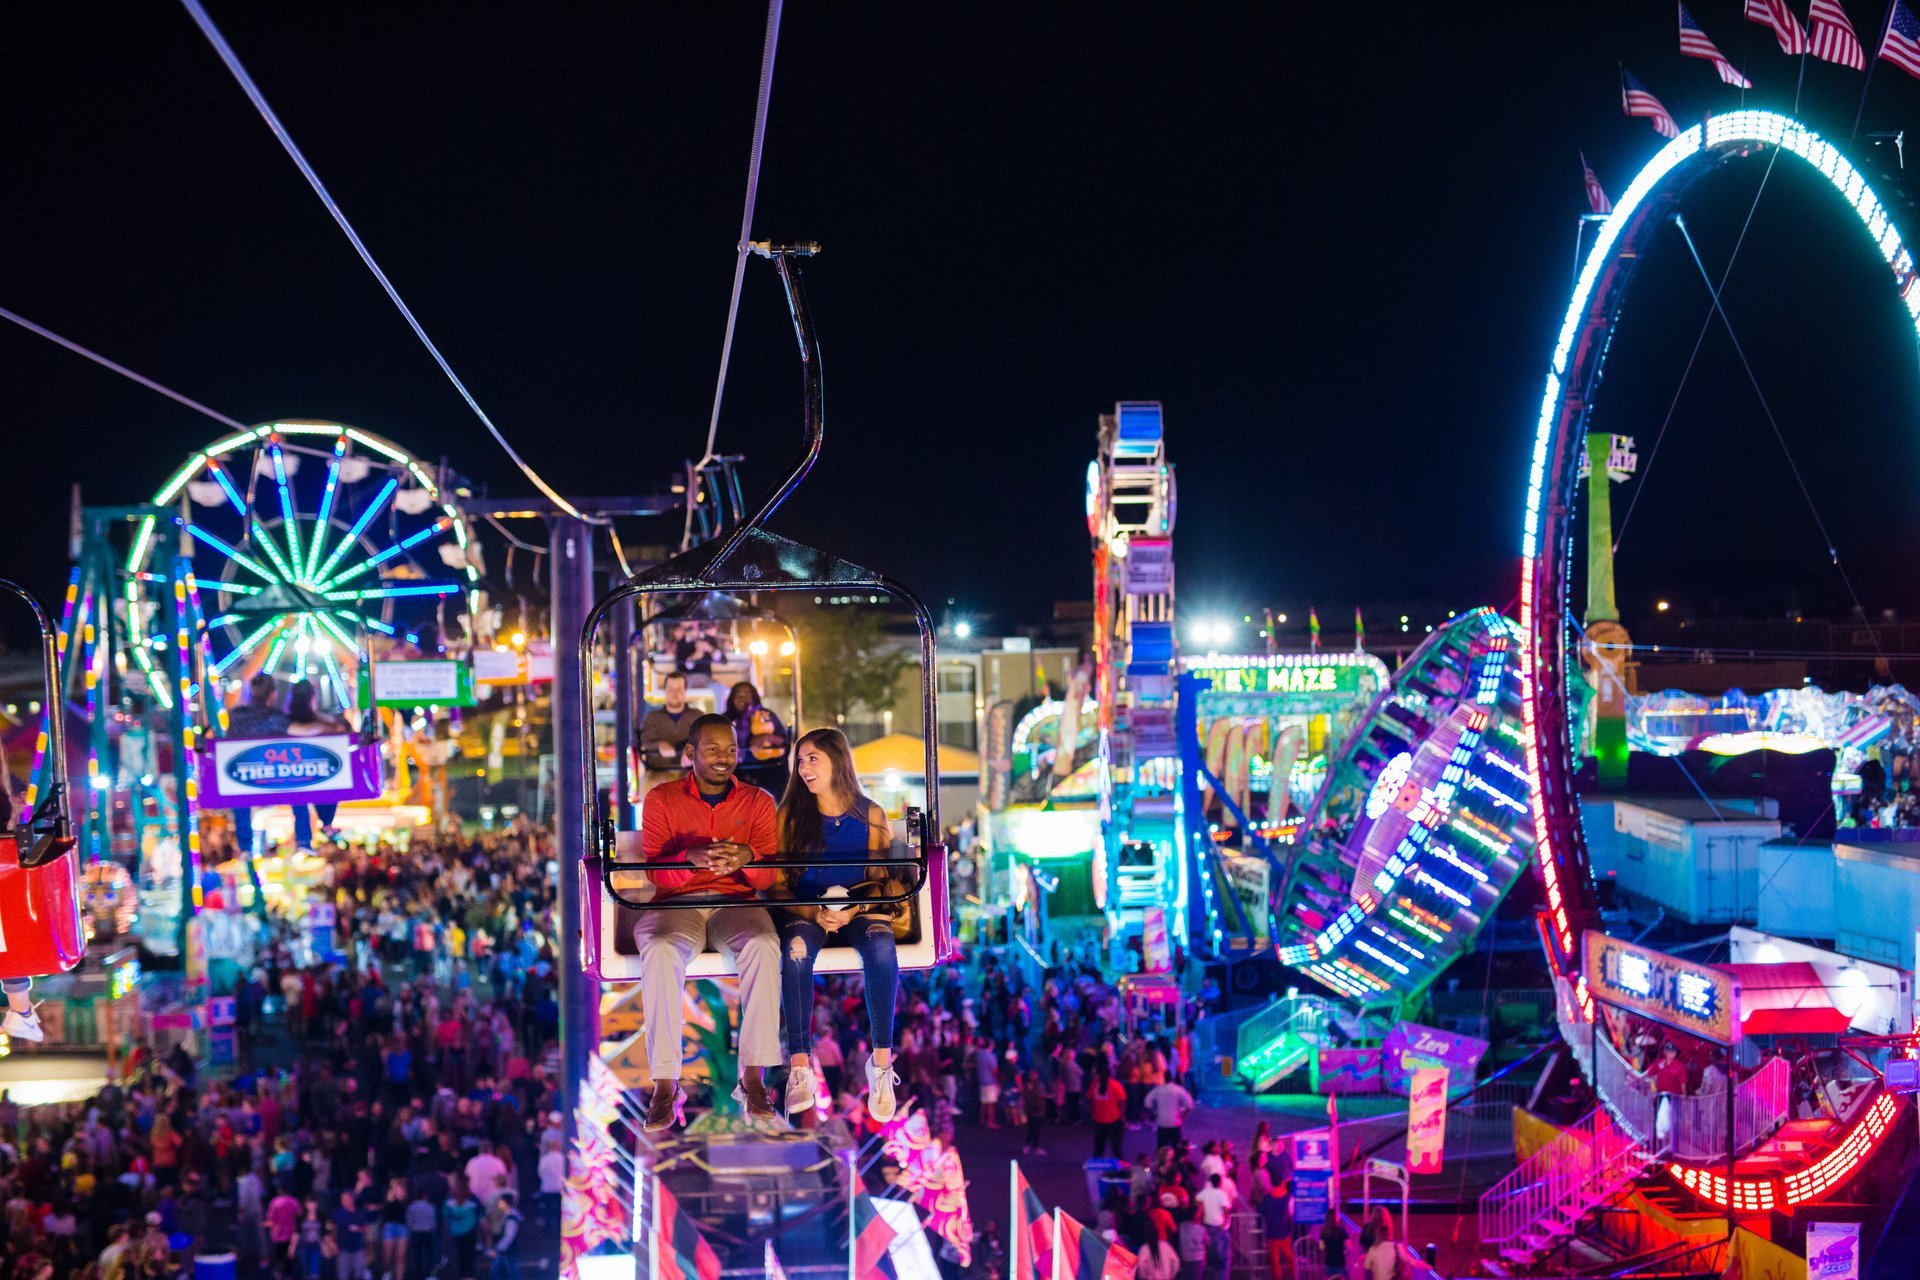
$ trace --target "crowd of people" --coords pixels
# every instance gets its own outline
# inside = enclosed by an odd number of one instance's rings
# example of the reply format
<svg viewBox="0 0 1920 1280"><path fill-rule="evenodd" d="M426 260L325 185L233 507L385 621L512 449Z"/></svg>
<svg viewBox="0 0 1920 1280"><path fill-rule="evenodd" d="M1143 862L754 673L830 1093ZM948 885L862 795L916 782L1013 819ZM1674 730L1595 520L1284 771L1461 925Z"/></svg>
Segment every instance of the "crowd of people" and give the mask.
<svg viewBox="0 0 1920 1280"><path fill-rule="evenodd" d="M194 1258L233 1253L239 1276L314 1280L516 1280L533 1224L555 1233L565 1167L557 1088L548 1062L558 1027L550 836L522 822L504 833L417 832L401 847L352 848L319 842L337 923L333 938L309 940L306 918L274 917L264 925L257 963L236 990L241 1062L228 1078L216 1078L183 1046L135 1061L133 1074L83 1101L22 1108L0 1093L0 1280L157 1280L191 1274ZM338 959L298 965L312 951Z"/></svg>

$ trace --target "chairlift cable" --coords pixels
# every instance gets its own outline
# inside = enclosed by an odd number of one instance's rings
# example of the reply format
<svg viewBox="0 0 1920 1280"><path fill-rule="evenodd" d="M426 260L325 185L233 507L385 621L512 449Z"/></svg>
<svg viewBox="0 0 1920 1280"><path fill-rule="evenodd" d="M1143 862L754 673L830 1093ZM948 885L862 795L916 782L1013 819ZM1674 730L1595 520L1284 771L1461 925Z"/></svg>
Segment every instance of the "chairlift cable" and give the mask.
<svg viewBox="0 0 1920 1280"><path fill-rule="evenodd" d="M1711 326L1719 294L1724 288L1741 251L1753 218L1781 150L1775 148L1748 210L1739 235L1720 278L1719 287L1714 290L1715 300L1704 318L1692 350L1644 467L1639 471L1641 483L1635 486L1613 540L1612 553L1617 556L1620 544L1653 464L1705 338Z"/></svg>
<svg viewBox="0 0 1920 1280"><path fill-rule="evenodd" d="M329 192L199 0L181 2L365 264L454 388L502 449L536 488L568 516L591 523L606 523L606 517L589 515L579 510L550 485L522 457L493 422L435 344Z"/></svg>
<svg viewBox="0 0 1920 1280"><path fill-rule="evenodd" d="M607 527L613 553L624 578L631 578L633 573L625 554L623 545L616 529L610 520Z"/></svg>
<svg viewBox="0 0 1920 1280"><path fill-rule="evenodd" d="M213 420L236 430L251 430L248 426L195 400L54 332L4 307L0 307L0 317Z"/></svg>
<svg viewBox="0 0 1920 1280"><path fill-rule="evenodd" d="M499 519L490 513L483 513L483 518L510 544L510 548L517 548L531 553L537 556L546 554L546 548L525 541L517 537L502 524Z"/></svg>
<svg viewBox="0 0 1920 1280"><path fill-rule="evenodd" d="M1719 291L1715 288L1683 219L1676 217L1675 221L1703 278L1712 295L1714 310L1720 317L1768 422L1780 446L1824 542L1831 560L1861 617L1866 619L1866 610L1840 557L1837 546L1827 528L1781 429L1726 312ZM1884 655L1877 630L1869 620L1867 626L1876 650Z"/></svg>
<svg viewBox="0 0 1920 1280"><path fill-rule="evenodd" d="M765 34L743 212L737 244L736 259L720 363L710 416L709 431L704 451L694 471L714 460L718 426L734 337L755 208L783 4L783 0L770 0ZM690 482L688 498L690 505L693 497Z"/></svg>

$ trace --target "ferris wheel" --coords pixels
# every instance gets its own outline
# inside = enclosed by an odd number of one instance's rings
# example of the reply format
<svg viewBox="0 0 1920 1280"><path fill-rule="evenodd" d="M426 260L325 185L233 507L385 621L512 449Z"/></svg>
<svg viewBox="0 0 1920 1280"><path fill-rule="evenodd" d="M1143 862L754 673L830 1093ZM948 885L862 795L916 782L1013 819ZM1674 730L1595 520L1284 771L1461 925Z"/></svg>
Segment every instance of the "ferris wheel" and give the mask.
<svg viewBox="0 0 1920 1280"><path fill-rule="evenodd" d="M331 421L281 420L231 434L194 453L154 496L153 506L172 509L171 518L149 514L136 529L127 560L128 648L142 671L155 671L148 620L168 616L173 602L158 599L169 576L159 564L169 554L187 558L205 621L210 676L233 679L255 672L313 680L341 706L352 705L351 676L363 655L386 646L415 646L449 603L462 613L479 581L478 549L464 515L448 501L430 469L401 447L371 432Z"/></svg>

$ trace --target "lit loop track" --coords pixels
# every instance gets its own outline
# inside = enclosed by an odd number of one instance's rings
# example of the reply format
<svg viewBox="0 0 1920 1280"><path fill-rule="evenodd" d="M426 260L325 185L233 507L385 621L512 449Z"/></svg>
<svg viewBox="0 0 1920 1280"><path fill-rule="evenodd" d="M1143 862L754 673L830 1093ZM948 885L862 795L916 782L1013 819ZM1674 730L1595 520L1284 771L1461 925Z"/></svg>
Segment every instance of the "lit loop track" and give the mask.
<svg viewBox="0 0 1920 1280"><path fill-rule="evenodd" d="M1562 1009L1570 1039L1584 1038L1593 1009L1578 975L1582 933L1601 926L1574 782L1578 762L1570 733L1567 689L1577 650L1569 634L1568 605L1575 491L1591 405L1598 391L1606 353L1633 275L1656 231L1676 211L1687 188L1730 161L1775 149L1798 158L1827 179L1848 204L1891 271L1894 289L1920 328L1920 275L1889 213L1862 175L1834 146L1791 118L1759 110L1718 115L1679 134L1635 177L1595 237L1583 263L1551 357L1534 437L1521 544L1520 622L1525 644L1520 656L1525 678L1524 749L1534 783L1531 798L1535 858L1545 895L1540 934L1557 977L1574 996ZM1829 1148L1801 1156L1763 1180L1736 1179L1731 1195L1739 1208L1811 1203L1836 1191L1873 1154L1899 1106L1884 1093L1852 1111L1849 1123ZM1724 1206L1730 1196L1723 1168L1672 1163L1668 1171L1698 1196Z"/></svg>

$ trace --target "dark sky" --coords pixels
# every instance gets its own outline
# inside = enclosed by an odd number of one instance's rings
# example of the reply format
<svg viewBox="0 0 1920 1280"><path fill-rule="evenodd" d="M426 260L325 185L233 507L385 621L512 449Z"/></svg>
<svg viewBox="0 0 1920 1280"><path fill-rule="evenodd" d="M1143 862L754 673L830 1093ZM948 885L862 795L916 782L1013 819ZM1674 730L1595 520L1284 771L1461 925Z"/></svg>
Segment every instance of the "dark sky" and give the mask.
<svg viewBox="0 0 1920 1280"><path fill-rule="evenodd" d="M1618 110L1621 59L1685 122L1741 102L1704 63L1678 57L1669 0L1349 5L873 5L795 1L786 12L756 231L823 241L808 281L825 343L830 433L824 460L779 525L964 607L1024 621L1090 589L1080 491L1097 415L1122 397L1162 399L1180 479L1181 608L1252 605L1443 609L1511 602L1528 433L1569 280L1582 148L1615 196L1660 140ZM211 10L361 232L495 419L554 484L575 493L649 490L702 446L733 258L765 9L751 5L245 5L224 0ZM429 362L180 8L83 3L9 12L0 46L8 252L0 302L239 418L328 416L379 431L504 493L527 488ZM1880 266L1838 201L1784 162L1759 203L1726 303L1818 504L1869 606L1916 604L1909 565L1920 548L1915 340ZM1845 604L1817 531L1723 332L1710 333L1622 545L1622 595L1630 616L1657 595L1778 611L1791 590L1811 609ZM219 427L10 327L0 334L0 570L58 589L70 484L95 503L142 500ZM1676 235L1664 232L1649 257L1616 342L1597 422L1651 446L1705 311L1706 295ZM771 268L750 270L721 445L750 455L756 488L797 440L797 363ZM1758 84L1747 103L1790 107L1797 69L1731 0L1695 0L1693 14ZM1715 271L1725 262L1765 163L1734 164L1688 200L1689 222ZM1802 115L1844 142L1862 83L1856 72L1810 63ZM1920 121L1920 85L1887 66L1873 85L1865 131ZM1879 6L1852 0L1863 33Z"/></svg>

